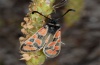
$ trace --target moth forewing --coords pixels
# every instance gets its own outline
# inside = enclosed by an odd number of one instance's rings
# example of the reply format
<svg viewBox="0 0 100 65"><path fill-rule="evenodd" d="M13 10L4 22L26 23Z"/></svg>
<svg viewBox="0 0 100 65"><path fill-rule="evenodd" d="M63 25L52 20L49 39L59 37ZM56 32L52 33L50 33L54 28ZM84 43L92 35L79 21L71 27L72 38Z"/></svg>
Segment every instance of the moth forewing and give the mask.
<svg viewBox="0 0 100 65"><path fill-rule="evenodd" d="M61 36L59 32L61 31L58 29L51 39L52 39L49 43L48 41L48 45L47 43L43 49L44 54L48 57L50 58L54 58L55 57L60 53L61 47ZM58 35L58 36L57 37L57 35Z"/></svg>
<svg viewBox="0 0 100 65"><path fill-rule="evenodd" d="M41 49L42 49L45 44L44 42L43 44L43 40L46 35L48 31L48 26L46 25L41 28L34 34L23 43L20 48L22 50L20 51L26 52L37 51Z"/></svg>

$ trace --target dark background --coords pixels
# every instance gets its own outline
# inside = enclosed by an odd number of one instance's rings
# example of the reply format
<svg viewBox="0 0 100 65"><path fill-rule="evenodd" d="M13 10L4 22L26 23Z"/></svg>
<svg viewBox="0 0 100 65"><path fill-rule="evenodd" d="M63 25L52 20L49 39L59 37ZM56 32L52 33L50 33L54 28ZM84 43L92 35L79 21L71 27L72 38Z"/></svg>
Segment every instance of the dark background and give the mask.
<svg viewBox="0 0 100 65"><path fill-rule="evenodd" d="M48 59L45 63L44 65L100 65L100 0L84 0L85 3L84 6L83 14L78 22L74 25L65 31L63 35L62 33L62 40L65 44L66 45L62 45L62 49L61 52L58 57L52 59ZM25 63L26 62L18 60L21 58L19 51L19 45L20 45L19 41L19 37L23 35L22 34L20 31L21 27L20 25L28 11L28 5L29 5L31 1L29 0L0 0L0 65L25 65Z"/></svg>

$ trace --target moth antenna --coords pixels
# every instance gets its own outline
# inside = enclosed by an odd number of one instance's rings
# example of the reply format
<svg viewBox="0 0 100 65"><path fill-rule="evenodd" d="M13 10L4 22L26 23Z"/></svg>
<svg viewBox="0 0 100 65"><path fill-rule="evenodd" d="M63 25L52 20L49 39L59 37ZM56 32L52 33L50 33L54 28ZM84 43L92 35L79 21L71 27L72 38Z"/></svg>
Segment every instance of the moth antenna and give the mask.
<svg viewBox="0 0 100 65"><path fill-rule="evenodd" d="M41 15L49 20L53 20L49 18L37 11L33 11L32 14L37 13Z"/></svg>
<svg viewBox="0 0 100 65"><path fill-rule="evenodd" d="M76 12L75 11L74 9L68 9L64 14L56 19L57 20L61 19L61 18L67 14L68 12L72 11Z"/></svg>
<svg viewBox="0 0 100 65"><path fill-rule="evenodd" d="M53 6L53 8L59 8L65 5L68 0L62 0L61 2Z"/></svg>

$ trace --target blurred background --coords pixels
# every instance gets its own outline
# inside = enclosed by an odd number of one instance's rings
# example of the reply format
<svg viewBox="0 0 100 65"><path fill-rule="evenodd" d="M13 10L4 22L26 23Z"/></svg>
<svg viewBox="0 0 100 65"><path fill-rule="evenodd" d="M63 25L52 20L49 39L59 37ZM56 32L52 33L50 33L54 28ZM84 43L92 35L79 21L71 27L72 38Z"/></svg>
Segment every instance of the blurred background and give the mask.
<svg viewBox="0 0 100 65"><path fill-rule="evenodd" d="M55 58L51 59L47 59L44 65L100 65L100 0L85 0L82 2L78 4L79 1L74 0L70 0L75 3L77 4L73 5L74 4L70 5L73 6L77 5L75 9L77 12L77 10L81 11L81 14L76 14L76 16L71 17L71 20L75 19L73 18L79 16L76 21L76 18L74 22L73 24L73 22L69 25L64 27L64 26L61 28L65 29L62 35L62 40L65 44L66 45L62 45L62 49L60 55ZM19 51L19 47L20 45L19 41L19 37L23 35L20 30L21 28L21 22L24 21L23 19L27 13L28 11L28 5L30 4L31 0L0 0L0 65L26 65L24 61L20 61L19 59L21 58ZM56 13L61 13L60 9L61 10L65 10L66 11L65 7L59 8L59 11ZM54 16L58 16L61 14L56 15ZM80 4L83 4L81 7ZM55 1L58 2L59 0ZM81 8L83 10L80 10ZM69 15L65 16L68 17L68 16ZM63 21L65 20L66 22L65 18ZM79 7L80 9L78 9Z"/></svg>

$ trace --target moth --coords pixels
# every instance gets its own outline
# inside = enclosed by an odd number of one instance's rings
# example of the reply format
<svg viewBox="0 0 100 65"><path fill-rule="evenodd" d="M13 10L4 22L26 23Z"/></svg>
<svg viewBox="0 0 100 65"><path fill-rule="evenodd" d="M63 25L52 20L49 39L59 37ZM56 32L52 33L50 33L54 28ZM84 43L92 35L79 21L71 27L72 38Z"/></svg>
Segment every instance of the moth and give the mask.
<svg viewBox="0 0 100 65"><path fill-rule="evenodd" d="M62 44L61 39L61 25L59 24L59 20L67 13L70 11L76 11L72 9L67 10L61 17L60 17L56 19L51 19L45 16L39 12L37 11L33 11L32 14L37 13L41 15L42 16L43 16L48 19L48 22L45 22L47 23L34 34L21 45L20 50L24 52L36 52L42 49L43 49L44 54L48 57L50 58L54 58L55 57L60 53L61 47L61 42Z"/></svg>

